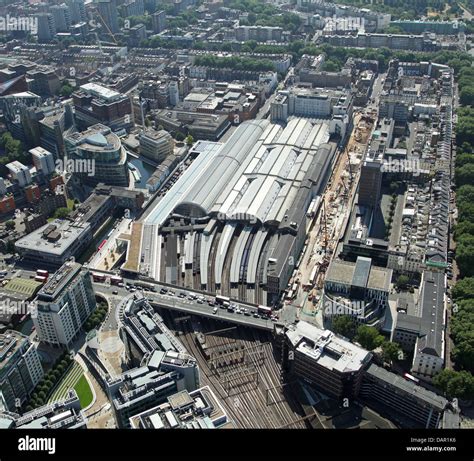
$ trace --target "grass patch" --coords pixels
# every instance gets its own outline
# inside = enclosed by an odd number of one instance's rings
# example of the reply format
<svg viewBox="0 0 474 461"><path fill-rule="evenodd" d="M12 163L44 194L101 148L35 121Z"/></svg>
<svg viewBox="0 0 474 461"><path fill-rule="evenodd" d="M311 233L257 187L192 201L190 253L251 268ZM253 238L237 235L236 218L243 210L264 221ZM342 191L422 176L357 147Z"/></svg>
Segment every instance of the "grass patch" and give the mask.
<svg viewBox="0 0 474 461"><path fill-rule="evenodd" d="M76 384L74 388L79 398L81 406L83 409L90 405L93 399L93 393L86 378L83 374Z"/></svg>

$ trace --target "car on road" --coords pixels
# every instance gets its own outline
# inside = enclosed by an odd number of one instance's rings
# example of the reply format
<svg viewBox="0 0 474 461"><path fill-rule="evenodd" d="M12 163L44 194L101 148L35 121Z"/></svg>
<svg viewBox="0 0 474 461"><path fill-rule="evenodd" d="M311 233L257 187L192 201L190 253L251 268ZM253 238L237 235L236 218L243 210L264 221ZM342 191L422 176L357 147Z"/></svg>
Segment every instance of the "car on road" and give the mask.
<svg viewBox="0 0 474 461"><path fill-rule="evenodd" d="M174 296L175 294L176 293L172 290L171 289L168 293L169 296Z"/></svg>
<svg viewBox="0 0 474 461"><path fill-rule="evenodd" d="M186 297L186 293L182 292L177 296L180 298L185 298Z"/></svg>
<svg viewBox="0 0 474 461"><path fill-rule="evenodd" d="M118 291L116 290L114 290L113 289L112 294L117 295L118 293Z"/></svg>
<svg viewBox="0 0 474 461"><path fill-rule="evenodd" d="M248 308L245 308L244 311L244 315L248 316L252 315L251 314Z"/></svg>
<svg viewBox="0 0 474 461"><path fill-rule="evenodd" d="M203 301L201 299L197 299L197 303L199 304L203 304Z"/></svg>
<svg viewBox="0 0 474 461"><path fill-rule="evenodd" d="M217 314L218 310L218 308L216 307L214 307L213 312L213 314Z"/></svg>
<svg viewBox="0 0 474 461"><path fill-rule="evenodd" d="M212 300L208 300L208 305L212 307L213 306L215 305L215 302Z"/></svg>
<svg viewBox="0 0 474 461"><path fill-rule="evenodd" d="M168 290L164 288L161 288L160 290L160 294L166 294Z"/></svg>

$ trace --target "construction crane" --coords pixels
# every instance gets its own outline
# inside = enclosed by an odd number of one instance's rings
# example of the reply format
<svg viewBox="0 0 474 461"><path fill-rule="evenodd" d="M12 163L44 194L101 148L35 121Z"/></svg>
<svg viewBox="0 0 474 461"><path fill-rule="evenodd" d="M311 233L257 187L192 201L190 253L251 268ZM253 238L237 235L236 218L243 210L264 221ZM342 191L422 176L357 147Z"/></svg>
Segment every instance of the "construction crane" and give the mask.
<svg viewBox="0 0 474 461"><path fill-rule="evenodd" d="M111 36L113 40L116 45L119 45L114 35L108 26L100 13L98 8L96 6L95 11L96 13L107 30L110 36ZM102 54L102 50L100 41L98 38L97 32L95 32L95 34L97 38L99 48Z"/></svg>

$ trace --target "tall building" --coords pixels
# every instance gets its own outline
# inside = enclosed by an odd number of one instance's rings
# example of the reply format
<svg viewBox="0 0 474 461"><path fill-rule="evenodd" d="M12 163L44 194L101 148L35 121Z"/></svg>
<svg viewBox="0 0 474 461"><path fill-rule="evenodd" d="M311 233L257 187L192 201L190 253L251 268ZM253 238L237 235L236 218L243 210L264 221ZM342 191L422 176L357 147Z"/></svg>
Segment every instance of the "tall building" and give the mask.
<svg viewBox="0 0 474 461"><path fill-rule="evenodd" d="M380 194L382 179L382 169L383 163L377 159L373 160L369 158L366 158L361 168L359 188L358 204L363 206L376 207L380 199Z"/></svg>
<svg viewBox="0 0 474 461"><path fill-rule="evenodd" d="M4 410L12 412L16 411L27 399L44 374L38 353L34 345L30 342L29 338L16 331L8 330L4 333L0 334L0 412Z"/></svg>
<svg viewBox="0 0 474 461"><path fill-rule="evenodd" d="M86 21L87 17L86 12L84 0L67 0L66 3L68 7L72 23L75 24L80 23Z"/></svg>
<svg viewBox="0 0 474 461"><path fill-rule="evenodd" d="M170 134L164 130L156 131L152 129L147 129L141 134L139 139L140 145L140 154L158 163L160 163L169 155L173 153L174 142Z"/></svg>
<svg viewBox="0 0 474 461"><path fill-rule="evenodd" d="M6 166L13 179L17 181L21 188L26 186L31 183L31 175L28 167L24 165L18 161L13 161L15 162L8 163Z"/></svg>
<svg viewBox="0 0 474 461"><path fill-rule="evenodd" d="M73 98L75 109L75 117L79 129L85 129L97 123L104 123L115 131L122 129L128 129L133 126L132 102L129 96L95 83L89 83L81 86L79 90L73 93Z"/></svg>
<svg viewBox="0 0 474 461"><path fill-rule="evenodd" d="M129 186L129 174L127 162L127 155L118 136L111 131L106 125L97 124L80 133L73 133L65 138L66 149L68 157L76 162L78 166L80 161L83 166L82 171L74 171L83 181L92 185L96 185L100 183L116 186Z"/></svg>
<svg viewBox="0 0 474 461"><path fill-rule="evenodd" d="M138 16L143 16L145 11L144 2L144 0L126 0L126 1L123 5L123 17Z"/></svg>
<svg viewBox="0 0 474 461"><path fill-rule="evenodd" d="M33 163L38 171L42 171L45 175L49 175L55 171L55 165L54 156L52 153L41 147L37 147L29 151L32 156Z"/></svg>
<svg viewBox="0 0 474 461"><path fill-rule="evenodd" d="M61 82L53 67L45 66L39 66L34 69L30 70L26 73L27 79L29 79L29 89L34 93L44 97L48 97L55 96L61 87Z"/></svg>
<svg viewBox="0 0 474 461"><path fill-rule="evenodd" d="M166 29L166 15L165 11L158 11L152 15L152 24L153 32L155 33L159 33Z"/></svg>
<svg viewBox="0 0 474 461"><path fill-rule="evenodd" d="M69 9L66 4L62 3L64 4L58 5L52 5L49 10L53 16L57 32L69 32L72 23Z"/></svg>
<svg viewBox="0 0 474 461"><path fill-rule="evenodd" d="M76 262L66 262L47 282L38 293L37 300L37 315L32 316L39 340L53 346L69 347L81 330L84 323L97 306L89 272Z"/></svg>
<svg viewBox="0 0 474 461"><path fill-rule="evenodd" d="M114 34L120 31L118 19L117 6L116 0L96 0L95 4L96 3L100 17L101 21L100 22L105 25L106 32Z"/></svg>
<svg viewBox="0 0 474 461"><path fill-rule="evenodd" d="M57 31L55 22L54 17L51 13L40 13L36 15L38 22L38 30L37 34L39 42L47 42L52 40L55 38Z"/></svg>

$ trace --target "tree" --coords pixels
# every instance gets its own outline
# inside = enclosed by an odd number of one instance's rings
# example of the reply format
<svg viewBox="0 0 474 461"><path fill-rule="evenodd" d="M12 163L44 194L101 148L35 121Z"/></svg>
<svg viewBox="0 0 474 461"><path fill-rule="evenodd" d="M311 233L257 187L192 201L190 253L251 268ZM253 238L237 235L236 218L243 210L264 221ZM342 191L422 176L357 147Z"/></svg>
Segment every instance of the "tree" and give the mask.
<svg viewBox="0 0 474 461"><path fill-rule="evenodd" d="M455 301L458 301L462 299L474 299L474 277L467 277L458 281L455 285L452 290L452 296Z"/></svg>
<svg viewBox="0 0 474 461"><path fill-rule="evenodd" d="M350 339L354 336L355 323L353 317L346 315L341 315L333 319L332 324L332 329L334 332Z"/></svg>
<svg viewBox="0 0 474 461"><path fill-rule="evenodd" d="M470 373L466 371L457 371L448 369L444 369L433 377L433 384L445 394L449 398L459 398L465 400L470 400L474 399L474 376Z"/></svg>
<svg viewBox="0 0 474 461"><path fill-rule="evenodd" d="M397 288L401 289L405 289L407 286L409 281L409 277L405 275L401 274L397 279L396 284Z"/></svg>
<svg viewBox="0 0 474 461"><path fill-rule="evenodd" d="M390 363L395 360L399 359L401 351L399 344L394 342L386 341L381 344L382 350L382 356L383 360Z"/></svg>
<svg viewBox="0 0 474 461"><path fill-rule="evenodd" d="M384 342L384 338L379 332L376 328L370 326L364 325L360 325L357 329L355 340L360 343L362 347L368 350L372 350L380 346Z"/></svg>
<svg viewBox="0 0 474 461"><path fill-rule="evenodd" d="M5 222L5 228L10 231L15 229L15 222L13 220L9 220Z"/></svg>
<svg viewBox="0 0 474 461"><path fill-rule="evenodd" d="M186 138L186 143L188 146L192 146L194 142L194 139L192 135L188 135Z"/></svg>
<svg viewBox="0 0 474 461"><path fill-rule="evenodd" d="M179 132L177 132L175 136L175 139L179 142L181 142L185 140L185 135L183 133Z"/></svg>
<svg viewBox="0 0 474 461"><path fill-rule="evenodd" d="M459 94L460 99L460 103L465 106L470 106L474 105L474 86L468 86L463 88L462 88Z"/></svg>
<svg viewBox="0 0 474 461"><path fill-rule="evenodd" d="M69 209L67 208L61 207L55 210L54 215L53 215L55 219L63 219L67 218L69 214Z"/></svg>
<svg viewBox="0 0 474 461"><path fill-rule="evenodd" d="M60 95L64 97L69 98L74 91L74 88L67 82L63 84L60 90Z"/></svg>

